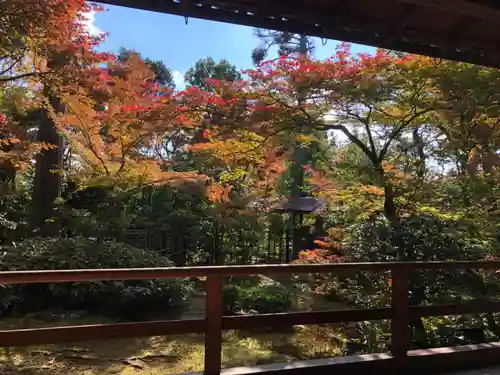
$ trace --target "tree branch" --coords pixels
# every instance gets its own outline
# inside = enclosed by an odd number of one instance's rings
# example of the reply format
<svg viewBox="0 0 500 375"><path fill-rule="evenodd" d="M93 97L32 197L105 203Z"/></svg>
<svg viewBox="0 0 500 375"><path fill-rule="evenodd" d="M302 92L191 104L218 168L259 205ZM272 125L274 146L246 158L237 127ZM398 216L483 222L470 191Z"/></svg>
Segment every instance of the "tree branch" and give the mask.
<svg viewBox="0 0 500 375"><path fill-rule="evenodd" d="M75 116L82 126L83 134L86 139L88 146L94 155L100 162L104 169L107 175L110 175L109 171L104 160L97 152L92 142L90 135L89 135L87 130L86 130L84 122L80 117L71 107L71 106L67 105L67 109Z"/></svg>
<svg viewBox="0 0 500 375"><path fill-rule="evenodd" d="M402 131L414 120L420 116L433 110L433 108L429 108L431 109L426 109L416 112L409 118L405 120L390 134L388 139L384 145L378 157L378 161L381 162L385 157L392 141L401 134Z"/></svg>
<svg viewBox="0 0 500 375"><path fill-rule="evenodd" d="M14 59L14 60L7 68L0 72L0 75L2 75L8 72L17 64L21 61L24 56L20 56L18 59Z"/></svg>
<svg viewBox="0 0 500 375"><path fill-rule="evenodd" d="M358 138L353 134L343 125L325 125L323 129L326 130L338 130L342 131L345 136L353 143L355 144L361 149L374 165L378 163L378 159L376 153L374 153Z"/></svg>
<svg viewBox="0 0 500 375"><path fill-rule="evenodd" d="M365 127L365 130L367 134L372 153L375 154L377 153L376 147L374 141L370 126L370 119L372 112L373 108L371 107L369 107L369 111L366 117L366 121L363 122Z"/></svg>
<svg viewBox="0 0 500 375"><path fill-rule="evenodd" d="M43 75L49 73L47 72L30 72L32 73L27 73L15 76L4 77L0 77L0 83L5 82L7 82L20 79L29 77L34 76L38 76Z"/></svg>

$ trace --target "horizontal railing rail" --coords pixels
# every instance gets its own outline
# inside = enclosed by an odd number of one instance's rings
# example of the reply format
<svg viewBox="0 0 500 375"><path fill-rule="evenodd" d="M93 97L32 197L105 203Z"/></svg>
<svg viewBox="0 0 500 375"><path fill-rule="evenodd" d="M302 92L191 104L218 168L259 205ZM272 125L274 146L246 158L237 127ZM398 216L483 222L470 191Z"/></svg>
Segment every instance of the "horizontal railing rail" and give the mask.
<svg viewBox="0 0 500 375"><path fill-rule="evenodd" d="M189 267L161 268L61 270L10 271L0 272L0 284L51 283L122 280L136 280L172 278L206 277L206 306L204 319L182 319L178 320L86 325L5 330L0 330L0 346L20 346L131 337L156 336L171 334L205 333L205 358L204 373L210 375L219 374L221 370L221 357L222 331L228 329L243 329L258 326L284 327L295 325L319 324L391 319L391 352L394 358L406 358L411 343L410 326L411 320L422 317L495 312L500 312L500 302L492 301L472 301L464 303L445 305L409 306L409 276L412 271L423 270L484 269L500 269L500 260L486 261L405 262L314 264ZM222 295L223 278L229 276L317 273L331 273L341 275L356 273L362 271L380 272L391 271L392 289L391 306L382 308L300 312L238 316L223 316Z"/></svg>
<svg viewBox="0 0 500 375"><path fill-rule="evenodd" d="M180 267L152 268L89 269L51 270L7 271L0 272L0 284L46 283L124 280L140 280L170 278L176 278L218 276L244 276L251 275L309 273L336 273L370 271L412 270L463 269L469 268L474 269L500 269L500 260L489 260L487 261L442 261L420 262L375 262L353 263L317 264L287 264L253 265L215 266Z"/></svg>

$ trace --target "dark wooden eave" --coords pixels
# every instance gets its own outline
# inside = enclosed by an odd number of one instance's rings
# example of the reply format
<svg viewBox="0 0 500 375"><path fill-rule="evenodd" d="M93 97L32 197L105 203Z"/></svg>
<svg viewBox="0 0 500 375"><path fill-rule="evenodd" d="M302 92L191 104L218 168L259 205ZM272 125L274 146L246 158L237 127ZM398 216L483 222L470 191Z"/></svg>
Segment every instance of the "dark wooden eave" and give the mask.
<svg viewBox="0 0 500 375"><path fill-rule="evenodd" d="M191 17L305 34L313 36L345 41L413 53L495 67L500 67L500 27L497 22L500 18L500 0L197 0L101 0L102 3Z"/></svg>

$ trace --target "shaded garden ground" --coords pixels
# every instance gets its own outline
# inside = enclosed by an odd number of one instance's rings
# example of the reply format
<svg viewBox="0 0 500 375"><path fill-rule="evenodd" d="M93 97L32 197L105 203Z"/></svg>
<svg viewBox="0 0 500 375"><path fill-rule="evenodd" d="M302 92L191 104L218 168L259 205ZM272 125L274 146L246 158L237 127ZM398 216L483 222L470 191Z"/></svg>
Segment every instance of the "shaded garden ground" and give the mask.
<svg viewBox="0 0 500 375"><path fill-rule="evenodd" d="M150 375L196 371L202 371L204 358L204 341L202 334L192 334L130 339L122 339L58 345L42 345L23 348L0 349L0 363L2 374L49 375L60 375L131 374ZM297 326L278 331L269 329L246 331L225 331L223 337L222 362L224 368L246 365L256 365L306 359L321 358L342 355L344 350L346 334L348 327L339 325L323 325L319 326ZM31 327L70 324L83 324L110 323L112 320L96 317L68 316L53 316L50 322L37 316L29 316L22 318L11 318L0 321L0 328ZM340 304L329 301L322 296L300 291L292 286L293 302L293 310L319 310L344 308ZM189 306L180 318L195 318L204 316L204 294L195 292L189 299Z"/></svg>

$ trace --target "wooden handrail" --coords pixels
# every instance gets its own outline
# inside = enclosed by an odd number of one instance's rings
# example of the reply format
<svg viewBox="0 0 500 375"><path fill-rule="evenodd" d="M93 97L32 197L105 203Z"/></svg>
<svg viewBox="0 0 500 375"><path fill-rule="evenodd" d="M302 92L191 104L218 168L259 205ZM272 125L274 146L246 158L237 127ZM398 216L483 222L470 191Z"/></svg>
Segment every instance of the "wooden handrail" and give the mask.
<svg viewBox="0 0 500 375"><path fill-rule="evenodd" d="M397 360L406 358L411 342L409 326L411 319L427 316L452 315L487 312L500 312L500 302L473 301L461 304L438 306L409 306L409 277L411 272L416 270L447 269L500 269L500 261L403 262L315 264L226 266L125 269L55 270L17 271L0 272L0 284L48 283L121 280L137 280L167 278L206 277L206 318L202 319L76 326L54 327L36 329L0 330L0 346L22 346L36 344L105 339L124 337L134 337L183 333L205 333L205 375L220 375L221 361L222 330L249 328L257 326L288 326L300 324L317 324L352 321L391 319L391 353ZM390 271L392 279L392 303L391 308L283 313L246 316L223 316L222 301L222 287L224 277L232 276L267 274L323 273L348 274L361 271L370 271L375 272Z"/></svg>
<svg viewBox="0 0 500 375"><path fill-rule="evenodd" d="M206 277L211 275L228 276L236 276L306 273L336 273L340 274L367 271L377 272L400 269L415 270L448 269L464 269L468 268L477 269L500 269L500 260L490 260L486 261L445 261L423 262L378 262L356 263L310 264L251 265L189 267L141 268L97 269L45 270L11 271L0 271L0 284L49 283L95 281L128 280L138 280L191 277Z"/></svg>

